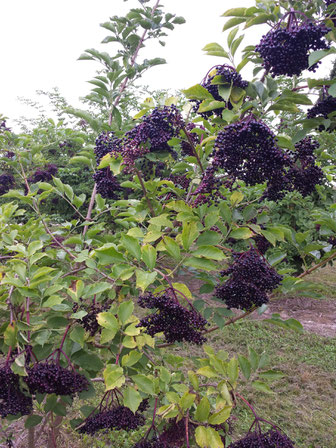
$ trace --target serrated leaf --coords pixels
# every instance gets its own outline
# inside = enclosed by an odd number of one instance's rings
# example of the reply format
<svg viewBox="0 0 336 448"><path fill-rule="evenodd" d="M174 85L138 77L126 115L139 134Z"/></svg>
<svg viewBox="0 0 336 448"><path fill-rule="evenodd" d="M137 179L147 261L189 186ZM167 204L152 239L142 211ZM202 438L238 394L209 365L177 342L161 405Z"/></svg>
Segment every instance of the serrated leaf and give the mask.
<svg viewBox="0 0 336 448"><path fill-rule="evenodd" d="M122 324L123 325L125 324L132 314L134 309L134 304L132 300L129 300L129 301L121 303L120 305L117 313L118 317Z"/></svg>
<svg viewBox="0 0 336 448"><path fill-rule="evenodd" d="M112 364L108 364L103 373L105 383L106 387L106 391L112 390L120 387L125 383L126 379L123 373L123 369L119 366L115 364L111 365Z"/></svg>
<svg viewBox="0 0 336 448"><path fill-rule="evenodd" d="M250 229L245 227L242 227L234 230L229 234L230 238L239 239L245 239L252 238L254 234Z"/></svg>
<svg viewBox="0 0 336 448"><path fill-rule="evenodd" d="M131 377L131 378L141 391L142 391L148 394L153 395L155 394L155 387L154 378L151 374L147 376L143 374L139 374L137 375Z"/></svg>
<svg viewBox="0 0 336 448"><path fill-rule="evenodd" d="M188 89L184 90L182 90L182 92L188 99L199 100L209 99L214 100L214 99L210 92L199 84L196 84L196 85Z"/></svg>
<svg viewBox="0 0 336 448"><path fill-rule="evenodd" d="M148 244L141 248L142 254L142 259L146 265L150 270L154 269L154 268L156 264L157 253L156 249L152 246Z"/></svg>
<svg viewBox="0 0 336 448"><path fill-rule="evenodd" d="M154 282L157 276L157 272L153 272L149 273L139 269L136 269L136 287L141 289L143 293L147 288L150 285Z"/></svg>
<svg viewBox="0 0 336 448"><path fill-rule="evenodd" d="M245 357L241 355L238 355L238 359L240 368L244 376L247 380L250 378L251 372L251 365L248 359Z"/></svg>
<svg viewBox="0 0 336 448"><path fill-rule="evenodd" d="M210 424L215 425L219 425L223 423L230 417L232 406L226 406L218 412L215 413L210 416L208 420Z"/></svg>
<svg viewBox="0 0 336 448"><path fill-rule="evenodd" d="M163 239L164 244L170 256L171 255L174 259L179 260L181 257L180 248L177 242L170 237L166 236Z"/></svg>
<svg viewBox="0 0 336 448"><path fill-rule="evenodd" d="M259 381L254 381L253 383L252 381L252 385L256 390L269 394L274 394L274 393L266 383Z"/></svg>

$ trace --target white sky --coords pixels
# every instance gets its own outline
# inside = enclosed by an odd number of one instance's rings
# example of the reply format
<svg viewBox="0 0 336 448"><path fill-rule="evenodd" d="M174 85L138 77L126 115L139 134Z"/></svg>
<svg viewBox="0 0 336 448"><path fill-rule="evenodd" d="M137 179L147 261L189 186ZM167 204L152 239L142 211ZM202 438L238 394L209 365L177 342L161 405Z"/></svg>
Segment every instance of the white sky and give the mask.
<svg viewBox="0 0 336 448"><path fill-rule="evenodd" d="M2 66L0 73L0 113L10 118L7 124L12 125L11 119L17 118L21 115L32 116L34 111L19 103L16 97L36 98L35 91L39 89L50 90L57 86L62 94L75 108L80 106L78 98L89 93L90 85L86 81L91 80L99 66L94 61L77 61L78 56L88 48L94 48L114 54L113 44L100 44L101 40L110 33L98 25L106 21L113 15L123 15L132 7L138 7L138 2L134 0L125 1L119 0L59 0L55 1L37 0L2 0L0 20L0 33ZM146 73L142 79L141 84L149 84L152 89L169 88L177 89L186 88L200 82L210 67L227 61L221 58L205 56L201 49L208 43L217 42L225 48L227 33L221 33L226 18L220 17L228 8L242 6L247 7L254 6L254 0L235 0L231 2L219 0L161 0L165 12L170 12L185 17L187 24L177 25L174 31L167 31L166 47L150 46L140 53L140 58L164 57L168 64L154 67ZM241 46L257 44L265 28L260 25L249 30Z"/></svg>

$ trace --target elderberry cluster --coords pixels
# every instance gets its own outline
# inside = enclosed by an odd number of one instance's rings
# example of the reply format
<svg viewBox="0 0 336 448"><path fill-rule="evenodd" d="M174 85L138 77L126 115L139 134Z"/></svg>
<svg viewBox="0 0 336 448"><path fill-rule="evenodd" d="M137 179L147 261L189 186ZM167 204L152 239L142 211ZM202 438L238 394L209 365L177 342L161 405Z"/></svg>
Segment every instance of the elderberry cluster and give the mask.
<svg viewBox="0 0 336 448"><path fill-rule="evenodd" d="M223 65L214 67L214 69L209 72L204 79L201 84L213 97L216 101L226 102L227 109L232 109L233 107L230 101L225 101L221 95L219 87L224 84L230 85L234 87L238 87L242 89L246 89L248 85L248 82L243 80L240 74L232 67L225 64ZM224 109L224 107L211 111L200 113L203 118L207 118L213 114L220 116ZM195 100L190 101L195 103L193 109L196 113L202 101ZM220 79L216 78L220 76Z"/></svg>
<svg viewBox="0 0 336 448"><path fill-rule="evenodd" d="M264 196L270 200L276 200L281 199L286 191L298 191L305 197L313 193L316 185L321 184L323 180L323 170L315 164L316 158L313 151L319 147L319 143L308 136L295 145L295 151L288 151L287 155L290 159L290 166L287 172L275 177L269 182L268 187Z"/></svg>
<svg viewBox="0 0 336 448"><path fill-rule="evenodd" d="M215 148L212 155L214 167L223 169L234 178L244 180L247 185L254 185L267 181L284 173L284 168L288 162L288 158L285 154L277 145L275 136L265 123L251 118L226 126L218 135L215 142Z"/></svg>
<svg viewBox="0 0 336 448"><path fill-rule="evenodd" d="M88 332L93 336L100 330L100 327L97 320L97 315L102 312L108 310L112 302L107 302L103 304L93 304L87 307L80 307L88 313L82 318L76 321ZM76 302L73 307L73 312L76 313L80 308Z"/></svg>
<svg viewBox="0 0 336 448"><path fill-rule="evenodd" d="M185 128L193 145L195 146L200 143L200 139L197 133L191 132L194 129L196 129L196 125L194 123L190 122L186 125L186 127ZM181 150L182 155L187 156L194 156L194 152L193 148L191 144L188 140L182 140L180 144ZM205 129L202 125L199 129Z"/></svg>
<svg viewBox="0 0 336 448"><path fill-rule="evenodd" d="M291 13L289 19L290 23L287 28L280 28L270 31L262 37L260 43L256 46L256 50L263 59L263 65L267 71L270 71L273 77L281 75L286 75L291 77L295 75L299 76L303 70L307 69L311 71L315 72L321 61L309 67L309 57L310 51L329 49L330 45L324 37L330 30L323 24L316 25L312 22L305 22L301 24L297 24L296 16Z"/></svg>
<svg viewBox="0 0 336 448"><path fill-rule="evenodd" d="M95 142L95 147L94 152L96 157L97 165L99 164L101 159L108 153L115 154L120 154L122 150L122 139L116 138L114 132L110 131L111 132L104 132L98 136Z"/></svg>
<svg viewBox="0 0 336 448"><path fill-rule="evenodd" d="M8 174L4 173L0 175L0 195L2 195L8 192L14 184L14 177L10 174Z"/></svg>
<svg viewBox="0 0 336 448"><path fill-rule="evenodd" d="M78 432L93 435L97 432L104 429L107 430L136 430L139 426L143 426L145 424L145 420L140 412L133 413L130 409L124 406L117 406L107 410L105 410L91 416L86 419L84 424L78 428Z"/></svg>
<svg viewBox="0 0 336 448"><path fill-rule="evenodd" d="M234 263L228 269L221 272L221 276L229 276L229 278L223 285L217 285L214 295L224 301L229 308L238 308L248 310L255 306L259 307L269 301L267 294L277 287L280 283L283 277L272 268L255 248L251 248L249 251L241 253L234 253Z"/></svg>
<svg viewBox="0 0 336 448"><path fill-rule="evenodd" d="M270 247L271 247L271 243L262 235L256 235L253 239L258 250L261 254L265 254Z"/></svg>
<svg viewBox="0 0 336 448"><path fill-rule="evenodd" d="M169 421L168 425L164 428L162 432L159 436L159 441L164 444L165 447L169 447L178 448L183 446L186 438L186 432L185 423L184 419L177 421L173 419ZM189 436L190 438L191 425L189 425Z"/></svg>
<svg viewBox="0 0 336 448"><path fill-rule="evenodd" d="M97 170L93 175L93 178L96 184L97 191L103 198L112 199L116 199L119 197L118 192L122 191L122 188L116 176L113 175L109 167Z"/></svg>
<svg viewBox="0 0 336 448"><path fill-rule="evenodd" d="M336 111L336 98L331 96L332 95L328 95L327 97L320 98L313 107L310 108L307 113L307 117L308 119L313 118L323 117L324 119L328 118L328 115ZM318 129L322 132L325 128L325 125L320 125Z"/></svg>
<svg viewBox="0 0 336 448"><path fill-rule="evenodd" d="M205 171L202 178L201 182L197 188L193 193L193 196L195 196L195 200L191 205L194 207L207 203L208 204L218 203L220 199L224 199L219 190L223 182L221 179L215 176L216 172L215 165L210 165Z"/></svg>
<svg viewBox="0 0 336 448"><path fill-rule="evenodd" d="M155 311L141 320L137 327L144 327L146 333L153 337L155 334L163 332L166 340L168 343L184 341L197 344L203 344L206 340L201 332L205 329L207 322L196 310L192 309L189 310L180 304L174 295L166 292L156 295L149 293L139 297L138 303L142 308L155 309Z"/></svg>
<svg viewBox="0 0 336 448"><path fill-rule="evenodd" d="M29 396L27 396L21 391L19 383L19 376L13 373L8 364L5 366L0 368L0 415L3 419L8 415L15 415L19 414L23 415L27 415L31 413L33 407L32 402L32 398Z"/></svg>
<svg viewBox="0 0 336 448"><path fill-rule="evenodd" d="M336 237L329 237L327 241L330 245L332 245L333 248L336 247Z"/></svg>
<svg viewBox="0 0 336 448"><path fill-rule="evenodd" d="M243 438L236 442L230 444L227 448L294 448L294 442L289 439L286 435L279 431L272 429L265 433L259 432L256 431L249 433Z"/></svg>
<svg viewBox="0 0 336 448"><path fill-rule="evenodd" d="M52 180L52 177L57 173L58 169L57 165L52 164L48 164L48 165L43 168L45 169L39 168L38 168L28 180L32 183L43 182Z"/></svg>
<svg viewBox="0 0 336 448"><path fill-rule="evenodd" d="M81 375L73 369L70 370L62 367L56 362L51 361L49 362L38 362L31 368L27 369L28 377L27 375L26 382L32 394L39 393L45 393L50 394L54 393L57 395L68 395L72 396L85 390L88 390L89 384L85 376Z"/></svg>
<svg viewBox="0 0 336 448"><path fill-rule="evenodd" d="M172 138L178 135L179 131L184 125L182 116L176 107L173 105L160 108L156 108L148 115L142 118L142 122L126 133L125 138L125 144L122 153L125 165L130 169L134 164L135 160L143 156L149 152L157 152L166 151L173 154L174 152L169 146L168 141Z"/></svg>

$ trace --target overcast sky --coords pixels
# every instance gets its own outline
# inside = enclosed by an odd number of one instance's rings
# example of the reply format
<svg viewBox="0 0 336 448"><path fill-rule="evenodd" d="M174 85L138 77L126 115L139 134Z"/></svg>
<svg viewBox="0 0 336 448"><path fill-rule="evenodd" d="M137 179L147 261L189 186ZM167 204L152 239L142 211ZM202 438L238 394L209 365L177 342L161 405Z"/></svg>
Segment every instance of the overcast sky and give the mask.
<svg viewBox="0 0 336 448"><path fill-rule="evenodd" d="M94 76L98 65L91 61L77 61L78 56L88 48L94 48L114 54L113 44L100 44L101 40L109 33L98 25L113 15L124 15L130 8L139 6L136 0L123 1L119 0L59 0L55 1L37 0L3 0L1 7L0 24L0 32L2 65L0 73L0 112L11 119L17 118L21 115L31 116L33 112L19 103L16 97L36 98L35 93L37 89L50 90L54 87L58 87L67 100L76 107L80 106L78 98L89 93L90 85L86 82ZM235 0L231 2L220 0L161 0L164 11L185 17L187 24L177 25L173 32L168 31L166 47L150 46L140 53L140 57L164 57L167 61L167 65L158 66L150 70L142 79L142 84L149 84L151 88L170 88L177 89L186 88L200 82L210 67L226 61L220 58L205 56L201 49L208 43L217 42L225 47L227 34L221 32L226 19L221 16L227 8L243 6L249 7L254 5L254 0ZM257 43L265 29L262 25L251 29L242 43L242 47ZM13 124L10 119L7 124Z"/></svg>

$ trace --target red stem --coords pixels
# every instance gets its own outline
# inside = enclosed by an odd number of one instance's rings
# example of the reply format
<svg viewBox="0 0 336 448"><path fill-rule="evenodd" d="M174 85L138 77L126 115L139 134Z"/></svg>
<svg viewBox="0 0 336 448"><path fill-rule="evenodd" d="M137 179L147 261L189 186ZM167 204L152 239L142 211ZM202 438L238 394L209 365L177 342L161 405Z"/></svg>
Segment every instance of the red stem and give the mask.
<svg viewBox="0 0 336 448"><path fill-rule="evenodd" d="M147 431L145 436L144 439L146 440L148 437L151 431L155 426L155 421L157 408L158 398L156 398L155 401L153 413L153 416L151 425Z"/></svg>
<svg viewBox="0 0 336 448"><path fill-rule="evenodd" d="M67 335L69 330L71 326L71 324L68 324L65 331L60 345L58 349L57 360L58 363L59 361L61 352L64 353L62 349Z"/></svg>

